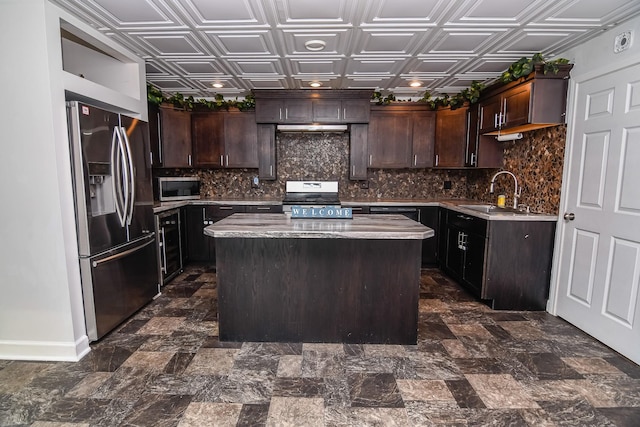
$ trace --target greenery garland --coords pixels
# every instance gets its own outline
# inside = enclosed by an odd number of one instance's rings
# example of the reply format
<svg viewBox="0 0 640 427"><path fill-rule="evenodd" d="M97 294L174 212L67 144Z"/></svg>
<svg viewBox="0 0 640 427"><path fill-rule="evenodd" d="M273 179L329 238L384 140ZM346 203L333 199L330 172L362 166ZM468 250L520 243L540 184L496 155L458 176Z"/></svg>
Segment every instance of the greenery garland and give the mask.
<svg viewBox="0 0 640 427"><path fill-rule="evenodd" d="M177 93L169 97L165 97L161 90L150 84L147 84L148 103L159 105L164 102L171 103L176 107L191 110L198 108L213 110L228 110L233 107L243 111L255 109L255 98L251 92L242 100L225 100L222 94L215 94L213 102L203 99L196 100L191 96L185 98L183 94ZM560 65L568 64L569 60L562 58L546 61L541 53L536 53L530 58L523 57L514 63L498 78L499 82L506 83L516 80L531 73L537 65L543 64L543 74L551 72L557 74ZM435 110L440 107L448 107L455 109L462 106L466 103L472 104L477 102L485 85L477 81L473 81L470 87L453 96L446 94L439 97L433 98L430 92L426 91L421 99L415 102L425 103ZM372 98L378 105L388 105L397 100L392 93L384 96L378 91L374 91Z"/></svg>

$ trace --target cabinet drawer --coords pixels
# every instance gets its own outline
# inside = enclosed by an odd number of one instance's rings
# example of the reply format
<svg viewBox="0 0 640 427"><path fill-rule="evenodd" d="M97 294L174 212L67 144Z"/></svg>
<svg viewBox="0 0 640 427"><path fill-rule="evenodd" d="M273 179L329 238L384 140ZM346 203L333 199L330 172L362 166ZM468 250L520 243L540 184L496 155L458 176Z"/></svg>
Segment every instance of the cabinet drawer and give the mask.
<svg viewBox="0 0 640 427"><path fill-rule="evenodd" d="M457 212L449 210L447 212L447 224L455 226L460 228L466 232L476 234L485 238L487 234L487 221L483 219L464 214Z"/></svg>
<svg viewBox="0 0 640 427"><path fill-rule="evenodd" d="M245 207L241 205L214 205L206 207L206 216L205 220L211 220L216 221L231 215L234 213L245 213Z"/></svg>
<svg viewBox="0 0 640 427"><path fill-rule="evenodd" d="M248 213L282 213L282 205L250 205L245 207L245 212Z"/></svg>

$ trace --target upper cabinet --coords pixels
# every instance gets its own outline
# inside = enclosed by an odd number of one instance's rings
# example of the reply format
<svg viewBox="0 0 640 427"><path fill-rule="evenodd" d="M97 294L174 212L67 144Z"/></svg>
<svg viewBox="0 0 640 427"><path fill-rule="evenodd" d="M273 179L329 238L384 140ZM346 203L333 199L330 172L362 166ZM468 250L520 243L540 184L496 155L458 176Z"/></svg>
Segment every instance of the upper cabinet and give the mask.
<svg viewBox="0 0 640 427"><path fill-rule="evenodd" d="M368 132L368 148L369 158L368 167L373 168L411 168L432 167L434 156L435 124L435 112L429 110L426 105L406 104L397 104L388 106L372 106Z"/></svg>
<svg viewBox="0 0 640 427"><path fill-rule="evenodd" d="M193 167L191 123L191 113L183 110L175 109L169 106L158 107L149 105L149 123L153 166L170 168Z"/></svg>
<svg viewBox="0 0 640 427"><path fill-rule="evenodd" d="M490 87L485 90L478 105L479 111L479 133L493 135L503 132L513 133L527 131L565 123L566 98L568 83L568 78L571 65L565 65L555 74L551 72L544 74L541 66L536 66L535 71L525 77L507 84L497 84Z"/></svg>
<svg viewBox="0 0 640 427"><path fill-rule="evenodd" d="M368 90L254 90L256 101L256 122L261 123L292 124L307 124L314 123L333 124L356 123L367 123L369 119L369 108L372 91Z"/></svg>

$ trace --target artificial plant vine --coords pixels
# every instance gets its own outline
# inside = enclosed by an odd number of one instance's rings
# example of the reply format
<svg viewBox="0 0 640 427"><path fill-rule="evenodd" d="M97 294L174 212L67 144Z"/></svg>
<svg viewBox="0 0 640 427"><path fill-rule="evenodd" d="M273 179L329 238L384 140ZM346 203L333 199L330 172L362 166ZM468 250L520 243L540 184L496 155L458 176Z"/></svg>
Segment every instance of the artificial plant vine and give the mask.
<svg viewBox="0 0 640 427"><path fill-rule="evenodd" d="M193 96L185 97L180 93L175 93L169 97L165 97L161 90L150 84L147 85L148 102L155 105L167 102L177 107L191 110L195 108L201 108L211 110L227 110L234 107L242 111L255 109L255 97L250 93L242 100L225 100L222 94L215 94L213 102L203 99L194 100ZM506 83L516 80L531 73L537 65L543 65L543 73L546 74L550 72L557 73L560 65L568 64L569 60L562 58L546 61L541 53L536 53L530 58L523 57L514 63L498 78L499 82ZM430 92L426 91L421 99L415 102L425 103L435 110L440 107L448 107L455 109L462 106L466 103L472 104L478 101L481 92L486 86L478 81L473 81L470 87L453 96L446 94L433 99ZM374 91L372 98L377 105L388 105L397 100L393 94L384 95L378 91Z"/></svg>

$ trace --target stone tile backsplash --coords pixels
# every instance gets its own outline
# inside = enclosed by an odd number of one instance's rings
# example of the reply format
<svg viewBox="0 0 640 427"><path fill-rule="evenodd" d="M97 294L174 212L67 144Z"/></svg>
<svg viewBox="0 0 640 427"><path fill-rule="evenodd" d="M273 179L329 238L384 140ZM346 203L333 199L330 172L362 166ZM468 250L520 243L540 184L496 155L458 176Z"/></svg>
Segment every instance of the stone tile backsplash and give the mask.
<svg viewBox="0 0 640 427"><path fill-rule="evenodd" d="M252 177L258 173L256 169L214 169L162 171L163 174L200 175L203 185L203 198L266 198L281 199L284 195L286 180L339 180L340 197L344 199L403 199L466 198L495 202L495 196L501 192L505 193L509 205L513 191L513 181L504 177L498 178L495 195L490 195L488 191L490 178L497 170L470 169L462 170L418 169L374 169L368 171L368 188L361 188L361 182L349 181L349 133L278 133L276 139L277 159L277 181L260 181L259 188L253 189L250 185ZM552 213L558 212L565 140L565 126L558 126L526 133L522 140L506 143L504 168L514 172L523 188L520 202L531 206L533 211ZM451 189L444 189L446 180L451 182Z"/></svg>

